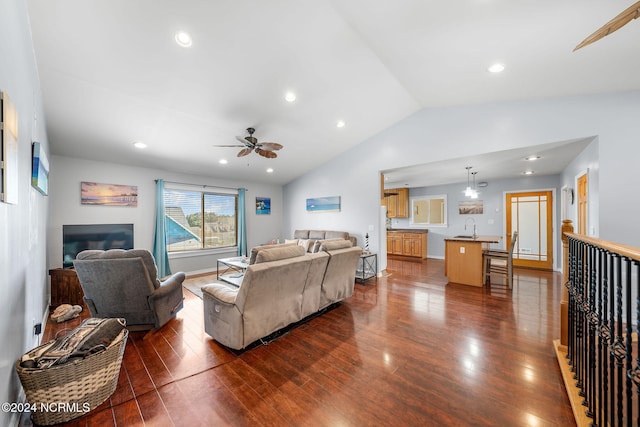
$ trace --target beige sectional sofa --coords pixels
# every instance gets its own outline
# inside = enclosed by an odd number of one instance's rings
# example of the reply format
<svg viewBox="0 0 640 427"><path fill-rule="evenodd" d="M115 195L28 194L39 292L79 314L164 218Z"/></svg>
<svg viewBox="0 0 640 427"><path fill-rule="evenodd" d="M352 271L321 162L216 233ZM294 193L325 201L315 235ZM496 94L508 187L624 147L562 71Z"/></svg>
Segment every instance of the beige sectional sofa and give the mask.
<svg viewBox="0 0 640 427"><path fill-rule="evenodd" d="M362 249L343 239L325 241L318 252L307 253L304 247L294 244L257 247L254 262L249 265L239 289L218 281L203 288L205 331L221 344L236 350L243 349L253 342L319 311L352 295L355 281L355 272Z"/></svg>

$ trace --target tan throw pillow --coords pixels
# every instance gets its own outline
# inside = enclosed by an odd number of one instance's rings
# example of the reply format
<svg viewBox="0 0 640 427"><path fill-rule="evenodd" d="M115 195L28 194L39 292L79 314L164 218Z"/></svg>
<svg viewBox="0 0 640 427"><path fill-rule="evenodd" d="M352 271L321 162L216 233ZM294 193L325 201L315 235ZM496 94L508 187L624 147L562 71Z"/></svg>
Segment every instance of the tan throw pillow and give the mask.
<svg viewBox="0 0 640 427"><path fill-rule="evenodd" d="M298 241L298 245L304 248L305 252L307 252L309 247L309 239L299 239Z"/></svg>
<svg viewBox="0 0 640 427"><path fill-rule="evenodd" d="M298 244L299 239L285 239L285 244Z"/></svg>

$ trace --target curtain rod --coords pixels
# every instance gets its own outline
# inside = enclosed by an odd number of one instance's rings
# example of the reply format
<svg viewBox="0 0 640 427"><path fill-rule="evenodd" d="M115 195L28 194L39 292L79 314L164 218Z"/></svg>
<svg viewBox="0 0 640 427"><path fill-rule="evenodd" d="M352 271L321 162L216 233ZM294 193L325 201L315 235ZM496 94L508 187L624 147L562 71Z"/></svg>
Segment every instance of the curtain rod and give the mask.
<svg viewBox="0 0 640 427"><path fill-rule="evenodd" d="M170 181L164 180L165 183L194 186L199 187L208 188L206 187L212 188L216 188L227 189L236 190L243 189L247 191L249 190L243 187L235 187L215 186L203 184L198 184ZM159 180L157 179L153 181L157 182Z"/></svg>

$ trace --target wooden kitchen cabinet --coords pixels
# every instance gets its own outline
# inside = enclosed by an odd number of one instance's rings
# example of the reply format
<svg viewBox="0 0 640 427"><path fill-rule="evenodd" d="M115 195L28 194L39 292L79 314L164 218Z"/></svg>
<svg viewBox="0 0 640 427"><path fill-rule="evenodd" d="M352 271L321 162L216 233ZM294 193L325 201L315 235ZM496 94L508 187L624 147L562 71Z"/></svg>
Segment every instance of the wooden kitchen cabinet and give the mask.
<svg viewBox="0 0 640 427"><path fill-rule="evenodd" d="M409 188L397 188L395 189L391 189L385 190L385 196L382 204L387 207L387 216L390 218L409 218Z"/></svg>
<svg viewBox="0 0 640 427"><path fill-rule="evenodd" d="M423 248L426 244L426 234L404 233L403 236L403 255L408 256L426 258L426 250L423 257ZM425 245L423 245L423 240L425 240Z"/></svg>
<svg viewBox="0 0 640 427"><path fill-rule="evenodd" d="M393 255L399 255L412 257L427 258L427 232L405 232L390 231L387 235L387 253Z"/></svg>
<svg viewBox="0 0 640 427"><path fill-rule="evenodd" d="M387 233L387 254L393 254L402 255L403 251L403 237L402 233Z"/></svg>

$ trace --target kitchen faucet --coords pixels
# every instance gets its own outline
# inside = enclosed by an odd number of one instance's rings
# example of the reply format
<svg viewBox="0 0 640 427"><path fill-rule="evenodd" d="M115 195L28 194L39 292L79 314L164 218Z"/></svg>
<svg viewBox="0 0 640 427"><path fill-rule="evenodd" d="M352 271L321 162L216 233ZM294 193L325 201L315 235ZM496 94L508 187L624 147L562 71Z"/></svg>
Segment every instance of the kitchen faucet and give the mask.
<svg viewBox="0 0 640 427"><path fill-rule="evenodd" d="M475 219L470 217L465 220L465 224L464 228L466 232L467 228L467 224L470 219L473 223L473 234L472 236L474 240L478 237L477 235Z"/></svg>

